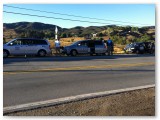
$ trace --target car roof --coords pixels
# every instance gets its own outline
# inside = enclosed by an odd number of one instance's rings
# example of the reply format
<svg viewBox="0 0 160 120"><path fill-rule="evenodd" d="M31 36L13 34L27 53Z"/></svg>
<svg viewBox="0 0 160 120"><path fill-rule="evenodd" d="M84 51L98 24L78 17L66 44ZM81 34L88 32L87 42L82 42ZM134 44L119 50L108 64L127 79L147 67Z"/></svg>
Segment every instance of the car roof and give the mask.
<svg viewBox="0 0 160 120"><path fill-rule="evenodd" d="M101 40L79 40L82 41L103 41Z"/></svg>
<svg viewBox="0 0 160 120"><path fill-rule="evenodd" d="M24 39L25 41L25 39L38 40L45 40L45 39L33 38L14 38L17 39Z"/></svg>

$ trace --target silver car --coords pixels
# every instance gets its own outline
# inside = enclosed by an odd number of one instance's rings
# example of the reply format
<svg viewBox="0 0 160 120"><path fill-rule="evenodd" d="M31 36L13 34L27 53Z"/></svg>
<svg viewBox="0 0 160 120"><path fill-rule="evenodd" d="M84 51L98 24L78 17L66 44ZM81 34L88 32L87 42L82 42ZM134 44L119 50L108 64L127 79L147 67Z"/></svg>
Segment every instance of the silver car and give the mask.
<svg viewBox="0 0 160 120"><path fill-rule="evenodd" d="M10 55L38 55L42 57L42 56L46 56L47 54L51 54L50 43L46 40L39 39L27 38L16 38L18 39L14 39L3 45L3 57L8 57Z"/></svg>
<svg viewBox="0 0 160 120"><path fill-rule="evenodd" d="M106 46L102 40L82 40L80 41L74 42L74 43L68 46L64 47L63 52L65 54L75 56L78 54L91 54L89 55L98 54L104 54L108 51L107 50Z"/></svg>

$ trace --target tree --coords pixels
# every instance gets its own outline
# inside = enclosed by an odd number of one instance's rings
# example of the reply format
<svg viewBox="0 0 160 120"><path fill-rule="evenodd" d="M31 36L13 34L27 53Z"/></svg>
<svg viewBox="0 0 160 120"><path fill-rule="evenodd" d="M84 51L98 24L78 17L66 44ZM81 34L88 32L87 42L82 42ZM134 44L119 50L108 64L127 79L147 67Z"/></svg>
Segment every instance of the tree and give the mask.
<svg viewBox="0 0 160 120"><path fill-rule="evenodd" d="M131 31L131 26L126 26L125 29L125 31Z"/></svg>
<svg viewBox="0 0 160 120"><path fill-rule="evenodd" d="M100 39L100 40L104 40L101 36Z"/></svg>
<svg viewBox="0 0 160 120"><path fill-rule="evenodd" d="M103 33L99 33L98 35L99 37L103 37L104 36Z"/></svg>
<svg viewBox="0 0 160 120"><path fill-rule="evenodd" d="M50 31L46 31L45 34L45 38L52 39L50 38L55 36L53 32Z"/></svg>
<svg viewBox="0 0 160 120"><path fill-rule="evenodd" d="M141 41L144 42L151 40L151 37L149 35L145 34L141 37Z"/></svg>
<svg viewBox="0 0 160 120"><path fill-rule="evenodd" d="M132 27L131 30L133 32L138 32L138 27Z"/></svg>
<svg viewBox="0 0 160 120"><path fill-rule="evenodd" d="M67 34L66 33L62 33L61 36L63 38L67 38Z"/></svg>
<svg viewBox="0 0 160 120"><path fill-rule="evenodd" d="M108 27L106 31L108 35L109 37L110 35L110 33L113 32L113 29L109 27Z"/></svg>
<svg viewBox="0 0 160 120"><path fill-rule="evenodd" d="M127 43L126 38L127 37L122 37L122 45L125 45Z"/></svg>

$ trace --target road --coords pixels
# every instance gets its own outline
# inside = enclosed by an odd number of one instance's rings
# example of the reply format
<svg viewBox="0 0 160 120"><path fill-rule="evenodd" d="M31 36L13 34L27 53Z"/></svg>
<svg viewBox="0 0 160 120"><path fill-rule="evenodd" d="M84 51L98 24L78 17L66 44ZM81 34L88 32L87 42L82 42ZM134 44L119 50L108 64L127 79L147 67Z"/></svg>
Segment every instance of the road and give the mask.
<svg viewBox="0 0 160 120"><path fill-rule="evenodd" d="M48 100L60 98L77 95L106 91L139 86L155 84L155 55L115 55L113 56L80 56L74 57L60 56L46 57L42 58L36 57L30 57L26 58L22 57L16 57L8 58L4 59L3 64L3 75L4 73L3 80L3 103L4 107L14 106L17 105L35 102Z"/></svg>

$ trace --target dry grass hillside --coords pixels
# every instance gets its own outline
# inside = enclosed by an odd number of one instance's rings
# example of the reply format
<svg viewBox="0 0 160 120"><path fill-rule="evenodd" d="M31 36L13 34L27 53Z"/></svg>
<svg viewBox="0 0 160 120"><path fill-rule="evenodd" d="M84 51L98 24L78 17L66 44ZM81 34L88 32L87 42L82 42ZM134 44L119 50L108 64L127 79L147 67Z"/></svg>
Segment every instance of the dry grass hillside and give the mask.
<svg viewBox="0 0 160 120"><path fill-rule="evenodd" d="M16 38L17 34L14 29L6 29L8 30L4 29L3 30L3 39L4 37L6 42L7 42L14 38Z"/></svg>
<svg viewBox="0 0 160 120"><path fill-rule="evenodd" d="M152 34L150 33L155 33L155 29L148 29L147 33Z"/></svg>
<svg viewBox="0 0 160 120"><path fill-rule="evenodd" d="M74 42L81 40L84 40L84 37L72 37L68 38L61 38L60 40L61 46L67 46L73 43ZM49 40L50 44L51 44L51 48L54 48L54 40Z"/></svg>

